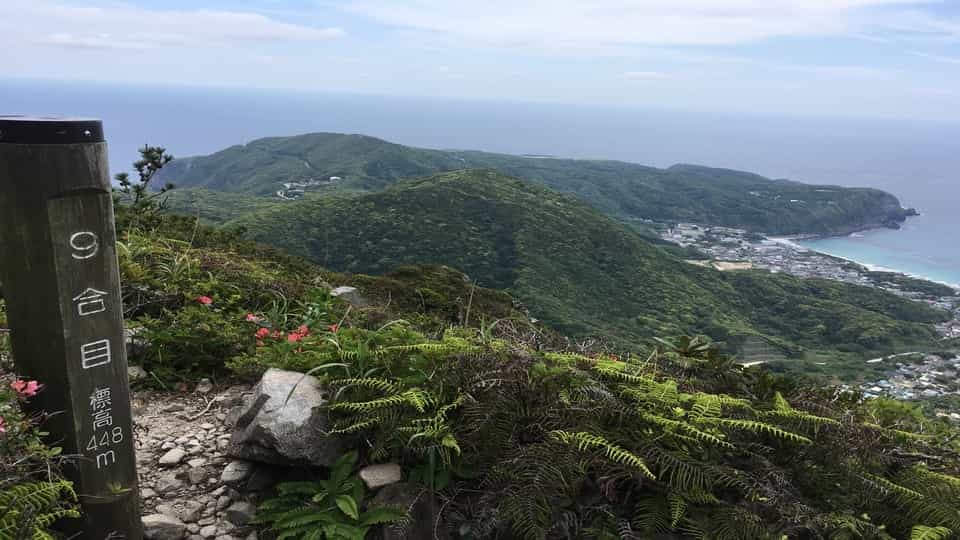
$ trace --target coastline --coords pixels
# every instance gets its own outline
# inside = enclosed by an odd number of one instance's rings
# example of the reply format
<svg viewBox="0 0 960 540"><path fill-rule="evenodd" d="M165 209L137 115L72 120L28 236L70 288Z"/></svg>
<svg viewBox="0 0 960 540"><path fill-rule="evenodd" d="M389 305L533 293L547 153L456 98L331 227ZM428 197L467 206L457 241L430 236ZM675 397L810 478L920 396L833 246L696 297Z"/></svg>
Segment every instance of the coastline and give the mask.
<svg viewBox="0 0 960 540"><path fill-rule="evenodd" d="M763 236L769 240L798 250L812 252L857 265L868 271L877 272L888 272L947 286L960 292L960 283L946 281L918 273L866 262L847 256L805 245L798 242L843 238L862 232L887 230L887 227L872 227L844 234L820 235Z"/></svg>
<svg viewBox="0 0 960 540"><path fill-rule="evenodd" d="M813 240L820 240L824 237L809 238L781 237L768 236L767 239L776 243L789 246L794 249L811 252L843 261L847 263L854 264L870 272L888 272L947 286L960 292L960 283L955 283L916 272L870 263L823 249L819 249L798 243L798 241Z"/></svg>
<svg viewBox="0 0 960 540"><path fill-rule="evenodd" d="M860 266L871 272L886 272L898 274L917 279L950 287L956 290L960 291L960 283L953 283L941 280L928 276L916 273L874 264L867 263L826 251L819 250L797 244L799 248L818 253L822 255L831 257L855 264Z"/></svg>

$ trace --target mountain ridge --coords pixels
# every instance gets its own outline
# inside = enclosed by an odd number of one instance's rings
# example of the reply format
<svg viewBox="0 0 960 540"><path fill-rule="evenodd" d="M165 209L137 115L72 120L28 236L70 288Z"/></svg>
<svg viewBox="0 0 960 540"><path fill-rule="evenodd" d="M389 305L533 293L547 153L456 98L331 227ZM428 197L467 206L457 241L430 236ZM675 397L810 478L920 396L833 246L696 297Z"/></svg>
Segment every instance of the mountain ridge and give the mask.
<svg viewBox="0 0 960 540"><path fill-rule="evenodd" d="M285 183L315 182L308 193L326 194L345 191L379 191L401 180L461 169L490 169L559 191L573 194L603 213L630 224L644 220L683 221L735 227L770 234L842 234L874 227L897 226L911 214L894 195L875 189L805 184L790 180L772 180L750 172L680 163L664 169L620 161L528 157L469 150L433 150L402 145L359 134L312 133L288 137L269 137L234 146L210 155L177 159L162 171L160 178L186 188L199 187L237 194L273 198Z"/></svg>

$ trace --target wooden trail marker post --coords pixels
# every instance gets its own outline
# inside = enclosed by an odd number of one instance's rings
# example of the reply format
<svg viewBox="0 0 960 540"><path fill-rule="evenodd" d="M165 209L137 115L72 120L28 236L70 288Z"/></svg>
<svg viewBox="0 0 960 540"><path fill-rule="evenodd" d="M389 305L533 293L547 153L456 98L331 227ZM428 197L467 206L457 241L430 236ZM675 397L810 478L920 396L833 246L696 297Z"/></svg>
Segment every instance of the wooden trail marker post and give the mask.
<svg viewBox="0 0 960 540"><path fill-rule="evenodd" d="M123 325L112 198L102 126L99 120L0 117L0 276L11 332L11 344L19 376L40 381L46 388L31 400L30 407L53 414L44 424L52 443L63 447L64 453L81 456L67 471L81 499L82 521L65 525L85 540L141 540L142 532Z"/></svg>

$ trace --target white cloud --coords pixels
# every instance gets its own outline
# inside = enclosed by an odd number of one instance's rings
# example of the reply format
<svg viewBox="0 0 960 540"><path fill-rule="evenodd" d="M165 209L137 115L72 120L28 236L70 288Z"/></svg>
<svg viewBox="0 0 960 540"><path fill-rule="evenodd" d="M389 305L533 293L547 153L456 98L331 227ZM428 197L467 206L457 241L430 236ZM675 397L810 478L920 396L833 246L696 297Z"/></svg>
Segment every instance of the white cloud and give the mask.
<svg viewBox="0 0 960 540"><path fill-rule="evenodd" d="M932 60L939 62L951 64L960 64L960 57L954 57L935 54L928 53L917 51L913 51L912 54L916 56Z"/></svg>
<svg viewBox="0 0 960 540"><path fill-rule="evenodd" d="M258 13L202 9L176 10L152 9L125 4L113 4L109 9L91 5L77 6L43 0L5 0L0 3L0 31L10 37L17 34L33 43L67 48L122 49L174 46L213 46L234 43L323 40L343 36L345 31L334 27L319 28L279 21Z"/></svg>
<svg viewBox="0 0 960 540"><path fill-rule="evenodd" d="M67 32L60 32L42 36L35 41L40 44L61 47L83 49L141 49L149 47L146 43L133 41L124 41L115 39L109 34L85 35L82 36Z"/></svg>
<svg viewBox="0 0 960 540"><path fill-rule="evenodd" d="M720 45L741 43L782 36L855 35L871 31L875 8L927 3L927 0L596 0L488 0L481 2L470 0L411 0L401 3L394 0L353 0L345 7L349 11L365 15L386 24L448 34L460 37L509 46L541 45Z"/></svg>

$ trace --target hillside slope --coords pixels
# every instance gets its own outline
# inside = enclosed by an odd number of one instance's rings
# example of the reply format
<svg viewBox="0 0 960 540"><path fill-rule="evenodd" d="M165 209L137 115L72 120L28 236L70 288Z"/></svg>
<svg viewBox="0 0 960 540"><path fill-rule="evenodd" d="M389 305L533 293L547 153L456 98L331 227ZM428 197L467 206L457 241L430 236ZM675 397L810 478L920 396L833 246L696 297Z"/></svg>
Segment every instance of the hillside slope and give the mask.
<svg viewBox="0 0 960 540"><path fill-rule="evenodd" d="M926 416L917 405L886 399L864 399L860 394L741 366L700 338L667 339L641 356L550 339L524 317L507 293L472 287L460 273L444 267L404 267L383 277L337 274L184 218L121 207L118 216L118 255L129 328L137 328L129 358L150 374L136 384L167 388L134 395L138 432L148 433L136 456L145 510L151 513L149 538L185 538L187 526L170 514L188 512L211 528L229 530L236 537L319 537L330 531L347 531L350 538L386 537L390 523L401 519L409 538L494 539L626 538L751 540L789 538L949 539L960 530L960 447L956 425ZM19 521L0 520L0 538L18 538L40 509L72 508L75 499L65 487L42 501L20 495L59 481L59 450L40 444L41 415L20 415L18 404L38 398L4 378L0 404L7 432L0 436L0 510L11 510ZM554 211L587 231L568 240L575 245L608 227L591 221L596 212L558 196L488 173L456 173L420 181L392 199L425 202L435 196L462 195L488 207L533 206L533 215L518 214L505 228L519 240ZM370 464L395 470L402 481L365 490L363 480ZM293 416L277 430L273 413L296 393L297 406L325 414ZM518 261L527 261L526 252L567 251L554 237L543 237L543 249L517 245ZM849 290L822 289L817 297L849 304ZM343 230L337 230L340 249L365 250ZM324 454L290 454L306 438ZM257 524L235 525L235 515L252 513L257 504ZM879 307L887 296L860 296L867 310ZM479 184L497 195L485 202L470 186ZM343 296L332 287L357 286L357 295ZM388 493L398 508L378 509ZM191 460L164 459L171 452L191 455ZM491 225L481 223L471 235L480 237ZM199 472L204 482L178 482ZM508 316L517 324L488 324ZM199 513L219 503L226 511ZM815 281L793 285L819 289ZM0 356L11 351L0 339ZM0 300L0 328L6 325Z"/></svg>
<svg viewBox="0 0 960 540"><path fill-rule="evenodd" d="M662 221L686 221L722 225L775 234L833 234L881 226L895 226L908 215L894 196L875 189L809 185L785 180L771 180L751 173L681 164L663 170L625 162L525 157L472 151L446 151L412 148L360 135L317 133L304 135L260 139L245 145L234 146L211 155L177 160L163 169L162 178L185 188L198 187L239 194L272 197L288 183L312 183L307 192L378 191L400 180L460 169L485 168L574 195L605 214L624 221L651 219Z"/></svg>
<svg viewBox="0 0 960 540"><path fill-rule="evenodd" d="M941 320L945 315L881 291L825 281L806 281L759 272L728 274L684 263L649 243L633 231L574 199L494 172L473 170L452 172L405 182L378 193L308 199L265 209L229 222L246 228L250 237L311 259L332 270L380 274L402 264L442 264L462 269L483 286L508 290L529 306L534 315L565 334L582 337L603 335L620 344L634 345L649 337L703 331L716 338L734 342L752 334L763 334L792 353L805 347L828 348L843 344L859 350L882 350L899 344L934 341L935 335L928 323Z"/></svg>

